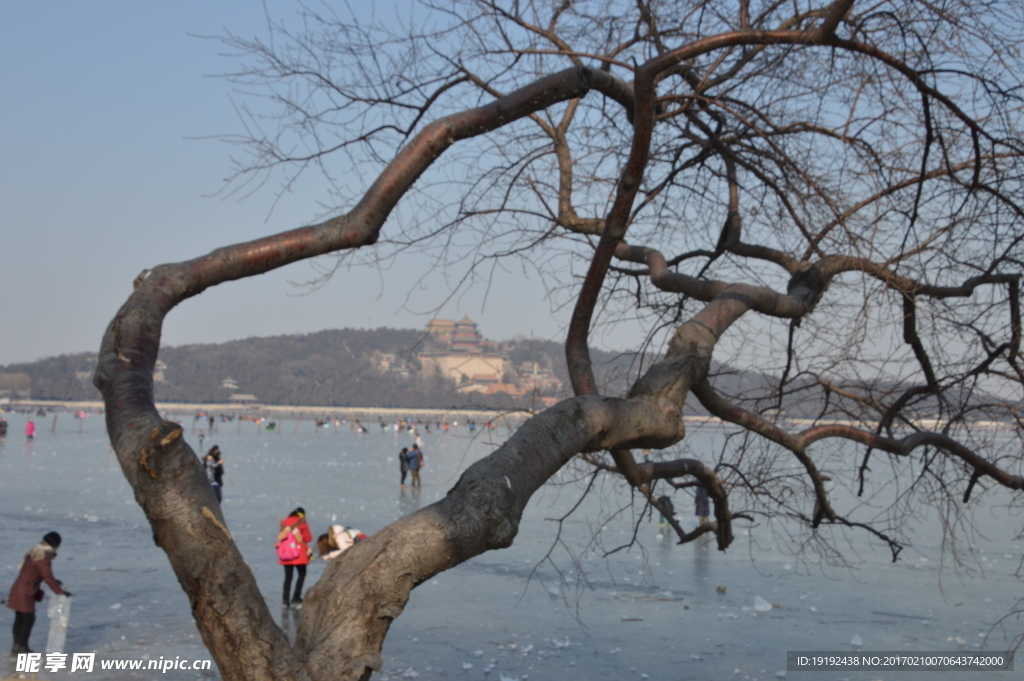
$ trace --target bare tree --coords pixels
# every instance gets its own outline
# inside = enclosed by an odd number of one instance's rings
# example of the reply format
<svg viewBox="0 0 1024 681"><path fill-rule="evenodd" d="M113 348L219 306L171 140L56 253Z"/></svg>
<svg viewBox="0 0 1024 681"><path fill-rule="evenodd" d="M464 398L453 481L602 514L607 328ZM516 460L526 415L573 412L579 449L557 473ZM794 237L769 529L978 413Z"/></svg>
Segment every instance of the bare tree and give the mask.
<svg viewBox="0 0 1024 681"><path fill-rule="evenodd" d="M1022 489L1020 442L994 439L981 421L1021 426L1020 277L1022 267L1021 6L994 2L752 3L748 0L604 3L473 1L419 6L406 31L303 11L299 33L275 22L273 41L225 39L245 57L233 79L282 107L269 120L242 107L249 125L233 189L281 180L283 190L310 167L335 180L344 171L368 175L366 186L336 182L332 216L323 222L145 271L105 335L95 380L106 400L109 431L121 465L190 601L204 639L226 679L361 679L380 669L382 640L416 585L474 555L512 544L523 509L535 491L571 460L620 478L655 505L654 484L702 484L714 500L714 520L688 533L677 527L681 542L712 531L725 549L736 516L789 516L809 525L838 524L877 534L899 553L901 524L920 502L939 506L954 522L996 488ZM321 255L397 257L408 247L429 251L464 277L486 276L487 264L519 255L552 279L573 309L565 348L575 395L527 421L504 445L468 469L442 501L397 521L332 563L305 603L294 648L275 624L179 426L162 420L153 405L152 378L164 315L178 303L214 285ZM587 343L599 324L638 323L652 334L669 329L664 353L638 376L627 395L602 395L592 369ZM684 439L683 407L692 392L708 410L748 434L703 460L666 458L638 463L631 449L665 449ZM884 516L864 518L831 503L820 462L825 459L864 488L895 475L882 458L915 470ZM772 381L745 389L710 371L712 355L754 363ZM857 460L830 452L832 440L861 445Z"/></svg>

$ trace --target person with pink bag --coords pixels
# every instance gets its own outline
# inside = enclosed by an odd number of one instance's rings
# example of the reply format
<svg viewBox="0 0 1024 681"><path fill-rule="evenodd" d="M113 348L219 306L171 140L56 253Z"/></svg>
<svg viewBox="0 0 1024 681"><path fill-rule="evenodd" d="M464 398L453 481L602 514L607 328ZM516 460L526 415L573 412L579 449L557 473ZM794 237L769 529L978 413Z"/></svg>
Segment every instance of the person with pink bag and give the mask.
<svg viewBox="0 0 1024 681"><path fill-rule="evenodd" d="M305 511L301 506L294 510L281 523L276 545L279 562L285 569L285 576L283 594L283 607L293 605L301 608L302 600L301 595L306 573L306 568L313 553L307 544L313 539L305 519ZM296 570L298 574L293 597L289 601L289 593L293 575Z"/></svg>

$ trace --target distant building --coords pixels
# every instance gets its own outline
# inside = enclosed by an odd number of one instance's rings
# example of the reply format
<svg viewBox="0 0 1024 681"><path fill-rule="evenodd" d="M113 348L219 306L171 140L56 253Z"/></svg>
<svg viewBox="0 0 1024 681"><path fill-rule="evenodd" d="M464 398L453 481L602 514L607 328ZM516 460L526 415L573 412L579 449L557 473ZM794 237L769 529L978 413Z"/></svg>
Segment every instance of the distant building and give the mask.
<svg viewBox="0 0 1024 681"><path fill-rule="evenodd" d="M481 353L459 352L454 350L449 352L431 352L422 354L419 358L422 366L421 374L425 376L430 376L438 372L443 376L460 384L471 380L478 375L484 375L493 377L494 382L501 379L509 365L501 355L490 353Z"/></svg>
<svg viewBox="0 0 1024 681"><path fill-rule="evenodd" d="M503 354L503 344L484 339L475 322L466 315L460 320L433 319L426 325L426 331L433 341L432 348L418 355L420 375L426 378L440 376L455 383L457 392L490 395L503 393L513 397L520 397L532 393L532 400L541 399L539 393L558 392L563 384L547 369L534 362L526 362L516 369ZM405 368L407 364L393 354L377 354L375 362L378 369L386 372ZM507 382L511 376L515 382Z"/></svg>
<svg viewBox="0 0 1024 681"><path fill-rule="evenodd" d="M377 363L378 369L384 372L395 372L404 375L408 374L409 368L407 360L390 353L383 353L378 356Z"/></svg>
<svg viewBox="0 0 1024 681"><path fill-rule="evenodd" d="M419 355L422 376L428 377L438 374L456 383L456 390L461 393L477 392L486 395L502 393L517 397L530 393L550 393L560 391L563 383L548 369L535 362L525 362L516 369L502 353L502 345L483 338L476 323L466 315L458 322L440 319L431 320L427 326L427 332L441 348L433 349ZM507 382L506 377L514 377L515 383ZM382 356L381 363L387 361L386 356Z"/></svg>
<svg viewBox="0 0 1024 681"><path fill-rule="evenodd" d="M562 382L548 369L533 361L521 363L517 370L519 385L527 392L558 392L562 387Z"/></svg>
<svg viewBox="0 0 1024 681"><path fill-rule="evenodd" d="M455 324L454 320L434 319L427 324L427 333L433 337L437 341L443 344L447 344L451 343L452 337L454 330Z"/></svg>
<svg viewBox="0 0 1024 681"><path fill-rule="evenodd" d="M518 397L523 395L523 391L514 384L495 381L477 380L472 380L457 387L456 391L463 394L473 392L477 392L487 395L493 395L499 393L504 393L514 397Z"/></svg>
<svg viewBox="0 0 1024 681"><path fill-rule="evenodd" d="M237 393L231 395L228 400L229 403L234 404L258 404L258 400L256 396L252 394L245 394Z"/></svg>
<svg viewBox="0 0 1024 681"><path fill-rule="evenodd" d="M499 353L488 351L492 346L484 341L475 324L467 315L457 322L451 320L437 319L431 320L427 326L427 331L438 345L448 347L422 353L418 358L421 365L421 375L429 377L439 373L444 377L460 385L470 383L494 383L500 381L510 367L506 359Z"/></svg>
<svg viewBox="0 0 1024 681"><path fill-rule="evenodd" d="M221 386L224 389L236 392L239 390L239 385L233 378L227 377L222 381Z"/></svg>
<svg viewBox="0 0 1024 681"><path fill-rule="evenodd" d="M164 373L167 369L167 365L163 361L158 359L154 365L153 376L153 380L156 382L165 382L165 377Z"/></svg>
<svg viewBox="0 0 1024 681"><path fill-rule="evenodd" d="M468 315L454 325L450 343L452 350L456 351L475 352L481 350L482 337L477 328L477 324L472 321Z"/></svg>

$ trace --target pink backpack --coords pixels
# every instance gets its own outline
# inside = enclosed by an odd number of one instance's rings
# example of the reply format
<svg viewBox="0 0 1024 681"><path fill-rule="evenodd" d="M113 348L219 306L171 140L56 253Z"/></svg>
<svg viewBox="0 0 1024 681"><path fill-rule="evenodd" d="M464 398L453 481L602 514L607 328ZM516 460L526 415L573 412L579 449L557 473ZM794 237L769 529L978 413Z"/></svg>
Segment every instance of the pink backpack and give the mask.
<svg viewBox="0 0 1024 681"><path fill-rule="evenodd" d="M288 562L299 558L301 554L301 545L295 534L294 527L288 529L287 534L284 538L280 540L277 546L277 555L281 561Z"/></svg>

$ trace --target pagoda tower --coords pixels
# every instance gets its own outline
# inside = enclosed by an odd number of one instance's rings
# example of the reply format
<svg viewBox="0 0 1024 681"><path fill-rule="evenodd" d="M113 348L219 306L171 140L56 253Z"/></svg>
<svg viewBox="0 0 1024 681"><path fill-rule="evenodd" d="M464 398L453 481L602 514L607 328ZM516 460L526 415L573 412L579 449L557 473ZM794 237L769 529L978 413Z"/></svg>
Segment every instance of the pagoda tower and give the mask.
<svg viewBox="0 0 1024 681"><path fill-rule="evenodd" d="M477 329L477 325L466 315L463 319L455 323L451 338L451 345L453 350L460 350L470 352L479 352L482 338Z"/></svg>

